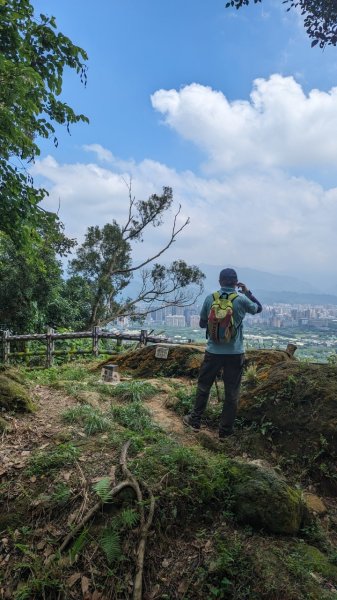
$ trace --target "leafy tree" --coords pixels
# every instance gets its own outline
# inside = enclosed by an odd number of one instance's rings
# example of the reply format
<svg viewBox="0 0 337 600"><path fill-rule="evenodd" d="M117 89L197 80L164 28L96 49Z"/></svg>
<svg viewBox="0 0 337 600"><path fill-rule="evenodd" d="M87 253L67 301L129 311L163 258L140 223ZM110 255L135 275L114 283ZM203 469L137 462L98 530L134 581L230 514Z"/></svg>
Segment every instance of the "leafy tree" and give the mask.
<svg viewBox="0 0 337 600"><path fill-rule="evenodd" d="M33 248L33 253L27 255L26 250L16 246L10 238L4 234L0 234L0 327L4 326L16 333L21 333L45 331L46 325L71 329L76 331L84 328L90 314L92 295L91 286L81 277L75 276L66 280L62 279L62 271L61 264L56 258L52 239L46 236L37 239L38 246ZM35 260L38 252L43 254L43 260Z"/></svg>
<svg viewBox="0 0 337 600"><path fill-rule="evenodd" d="M84 278L76 275L68 279L63 280L57 288L57 292L49 302L47 308L45 322L51 326L65 328L75 331L80 331L84 330L88 322L88 315L90 315L92 296L92 292L91 287Z"/></svg>
<svg viewBox="0 0 337 600"><path fill-rule="evenodd" d="M40 153L37 137L52 138L56 146L55 124L65 125L69 129L70 125L79 121L88 121L84 115L75 113L72 108L60 99L62 88L64 68L69 67L77 72L85 84L86 76L86 68L84 62L87 58L86 53L79 47L74 45L71 40L56 30L55 18L43 15L35 16L33 6L29 0L0 0L0 230L9 235L16 244L29 245L32 232L53 227L63 241L63 251L69 250L69 244L64 239L61 226L56 215L43 210L40 203L47 194L46 190L36 188L26 166Z"/></svg>
<svg viewBox="0 0 337 600"><path fill-rule="evenodd" d="M48 304L53 300L57 293L58 287L62 284L60 263L55 259L55 251L49 238L37 238L38 246L34 245L34 252L30 255L20 247L15 246L14 242L6 235L0 233L0 323L17 333L35 332L41 330L45 326ZM43 252L44 259L40 261L35 260L35 251Z"/></svg>
<svg viewBox="0 0 337 600"><path fill-rule="evenodd" d="M153 255L135 265L132 260L133 243L142 242L144 233L150 226L157 227L161 225L164 214L171 208L173 200L172 188L164 187L161 195L154 194L144 201L136 201L132 194L130 181L129 188L129 207L128 218L123 226L114 221L101 228L97 226L89 227L83 244L77 251L77 257L70 262L70 272L74 275L81 275L90 286L92 293L91 310L88 320L88 326L107 323L118 316L132 315L137 316L140 312L140 303L147 307L143 314L159 307L175 305L182 306L194 303L203 288L202 283L204 276L197 266L189 266L182 260L175 261L169 266L160 265L156 261L175 241L180 232L189 224L189 219L178 225L179 208L174 217L170 236L166 243ZM141 287L135 298L122 298L121 293L130 282L135 271L141 274Z"/></svg>
<svg viewBox="0 0 337 600"><path fill-rule="evenodd" d="M322 48L326 45L331 45L336 46L337 42L337 0L283 0L283 3L287 5L287 11L298 7L304 17L304 25L309 38L312 39L311 45L312 47L318 44ZM245 5L249 4L251 0L231 0L226 3L226 7L235 7L238 9ZM263 0L254 0L255 5Z"/></svg>

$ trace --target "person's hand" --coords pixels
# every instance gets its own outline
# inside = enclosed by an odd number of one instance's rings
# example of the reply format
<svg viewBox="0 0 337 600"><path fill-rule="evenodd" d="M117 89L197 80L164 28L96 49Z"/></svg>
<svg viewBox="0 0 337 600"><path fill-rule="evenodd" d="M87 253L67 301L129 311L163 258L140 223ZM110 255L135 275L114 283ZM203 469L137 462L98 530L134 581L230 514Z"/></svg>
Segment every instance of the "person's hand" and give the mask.
<svg viewBox="0 0 337 600"><path fill-rule="evenodd" d="M237 285L239 292L245 294L250 291L249 290L247 286L243 283L242 282L238 282Z"/></svg>

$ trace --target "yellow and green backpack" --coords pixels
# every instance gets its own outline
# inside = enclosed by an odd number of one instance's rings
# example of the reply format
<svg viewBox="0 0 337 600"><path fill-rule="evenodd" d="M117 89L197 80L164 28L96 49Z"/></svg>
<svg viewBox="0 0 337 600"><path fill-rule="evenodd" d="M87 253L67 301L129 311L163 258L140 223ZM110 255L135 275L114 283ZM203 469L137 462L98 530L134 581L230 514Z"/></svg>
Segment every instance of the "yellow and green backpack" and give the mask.
<svg viewBox="0 0 337 600"><path fill-rule="evenodd" d="M216 292L213 295L213 300L208 317L207 333L209 338L216 343L227 343L234 339L237 333L237 329L235 326L234 321L233 302L238 296L238 294L234 292L229 294Z"/></svg>

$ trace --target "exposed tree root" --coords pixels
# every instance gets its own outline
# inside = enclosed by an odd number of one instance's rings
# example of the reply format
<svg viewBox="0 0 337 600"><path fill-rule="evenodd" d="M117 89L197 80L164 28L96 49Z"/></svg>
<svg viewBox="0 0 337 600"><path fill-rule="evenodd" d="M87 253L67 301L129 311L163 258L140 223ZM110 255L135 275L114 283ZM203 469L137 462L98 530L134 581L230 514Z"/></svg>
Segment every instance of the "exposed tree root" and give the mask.
<svg viewBox="0 0 337 600"><path fill-rule="evenodd" d="M89 510L83 518L73 530L67 535L59 549L61 553L69 544L72 539L81 531L84 526L98 511L104 503L100 500ZM109 501L114 497L118 495L124 488L131 487L136 492L134 485L129 481L122 481L114 487L111 491L109 495Z"/></svg>
<svg viewBox="0 0 337 600"><path fill-rule="evenodd" d="M142 582L143 576L144 560L146 545L147 538L152 522L154 514L155 504L155 500L151 491L143 482L143 487L145 487L149 495L150 499L150 503L148 516L146 521L141 529L140 534L140 539L137 551L137 567L136 574L134 582L134 587L133 600L142 600Z"/></svg>
<svg viewBox="0 0 337 600"><path fill-rule="evenodd" d="M142 600L142 588L144 561L147 537L153 520L155 505L155 499L152 492L144 482L140 485L128 468L127 463L127 454L130 444L130 440L124 444L121 451L120 460L120 465L125 479L121 482L117 484L110 490L109 497L109 501L120 493L124 488L132 488L137 499L138 508L140 516L140 537L137 551L136 572L134 582L133 600ZM91 520L104 504L104 501L99 500L85 515L75 528L66 536L59 549L60 552L64 551L72 540L83 528L87 522ZM141 485L149 498L149 508L147 518L145 515L144 504L144 500Z"/></svg>

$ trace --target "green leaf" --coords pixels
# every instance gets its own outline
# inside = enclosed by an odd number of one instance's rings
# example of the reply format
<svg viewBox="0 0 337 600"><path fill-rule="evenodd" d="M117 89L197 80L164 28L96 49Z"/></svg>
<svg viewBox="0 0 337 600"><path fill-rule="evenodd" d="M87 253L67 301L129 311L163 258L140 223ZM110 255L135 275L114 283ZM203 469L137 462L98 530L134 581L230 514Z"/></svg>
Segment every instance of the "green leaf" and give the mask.
<svg viewBox="0 0 337 600"><path fill-rule="evenodd" d="M105 477L96 483L93 487L94 490L98 495L103 503L109 502L111 499L111 480L109 477Z"/></svg>
<svg viewBox="0 0 337 600"><path fill-rule="evenodd" d="M120 539L117 531L113 527L105 530L100 541L100 544L106 555L108 562L111 563L115 561L121 557Z"/></svg>

